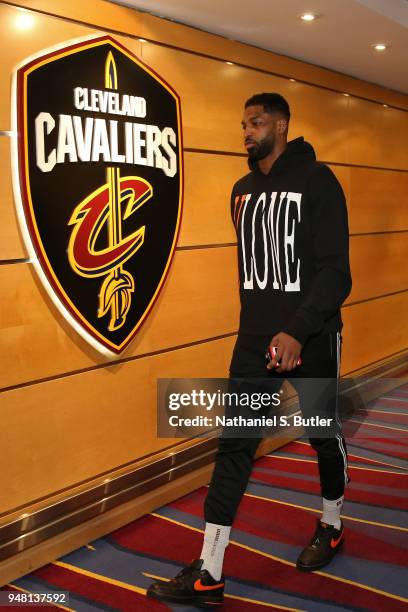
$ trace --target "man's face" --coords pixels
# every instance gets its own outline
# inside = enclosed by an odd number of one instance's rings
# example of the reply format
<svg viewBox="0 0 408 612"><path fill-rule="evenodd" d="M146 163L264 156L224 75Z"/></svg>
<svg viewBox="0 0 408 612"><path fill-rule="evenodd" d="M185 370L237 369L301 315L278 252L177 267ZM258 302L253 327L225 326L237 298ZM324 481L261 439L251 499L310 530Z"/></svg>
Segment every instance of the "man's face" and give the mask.
<svg viewBox="0 0 408 612"><path fill-rule="evenodd" d="M275 144L277 129L277 118L265 112L262 105L254 105L244 109L242 124L244 135L244 144L250 160L257 161L264 159L273 149Z"/></svg>

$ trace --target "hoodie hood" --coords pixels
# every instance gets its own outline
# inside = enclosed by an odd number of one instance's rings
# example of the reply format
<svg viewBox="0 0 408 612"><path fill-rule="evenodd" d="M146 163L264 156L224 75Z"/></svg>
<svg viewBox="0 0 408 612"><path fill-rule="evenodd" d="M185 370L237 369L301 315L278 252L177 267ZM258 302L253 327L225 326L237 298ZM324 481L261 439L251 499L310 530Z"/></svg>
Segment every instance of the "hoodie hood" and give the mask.
<svg viewBox="0 0 408 612"><path fill-rule="evenodd" d="M289 168L293 168L303 164L312 162L316 160L315 152L311 144L305 141L303 137L299 137L288 142L285 149L274 163L268 175L276 174L280 174ZM248 159L248 165L252 172L258 173L262 174L256 161Z"/></svg>

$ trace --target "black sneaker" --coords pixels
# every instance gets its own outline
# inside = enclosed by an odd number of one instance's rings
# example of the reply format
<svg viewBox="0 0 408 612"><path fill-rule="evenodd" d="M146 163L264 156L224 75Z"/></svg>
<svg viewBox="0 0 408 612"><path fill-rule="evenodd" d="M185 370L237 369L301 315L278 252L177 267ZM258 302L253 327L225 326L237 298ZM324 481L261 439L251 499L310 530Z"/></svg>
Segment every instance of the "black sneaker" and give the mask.
<svg viewBox="0 0 408 612"><path fill-rule="evenodd" d="M153 598L170 602L184 604L189 604L205 608L219 606L223 605L224 587L224 576L222 576L220 581L215 581L207 570L201 570L203 559L198 559L193 561L190 565L180 571L174 578L169 581L161 581L155 582L147 589L147 596Z"/></svg>
<svg viewBox="0 0 408 612"><path fill-rule="evenodd" d="M304 571L311 571L319 569L328 564L340 548L344 540L344 528L342 522L339 530L333 526L324 524L317 518L317 525L315 533L309 545L301 553L297 561L297 569Z"/></svg>

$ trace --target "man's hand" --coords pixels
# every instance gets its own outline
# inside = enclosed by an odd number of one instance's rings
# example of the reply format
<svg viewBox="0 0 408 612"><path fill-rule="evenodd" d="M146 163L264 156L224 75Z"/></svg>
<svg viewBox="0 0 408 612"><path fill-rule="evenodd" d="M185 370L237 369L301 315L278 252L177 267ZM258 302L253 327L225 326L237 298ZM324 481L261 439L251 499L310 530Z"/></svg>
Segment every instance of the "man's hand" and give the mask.
<svg viewBox="0 0 408 612"><path fill-rule="evenodd" d="M271 360L267 366L268 370L275 368L278 373L281 373L285 371L289 371L295 368L303 346L294 338L284 332L280 332L273 337L270 343L271 347L276 346L277 348L275 357ZM279 363L278 367L275 366Z"/></svg>

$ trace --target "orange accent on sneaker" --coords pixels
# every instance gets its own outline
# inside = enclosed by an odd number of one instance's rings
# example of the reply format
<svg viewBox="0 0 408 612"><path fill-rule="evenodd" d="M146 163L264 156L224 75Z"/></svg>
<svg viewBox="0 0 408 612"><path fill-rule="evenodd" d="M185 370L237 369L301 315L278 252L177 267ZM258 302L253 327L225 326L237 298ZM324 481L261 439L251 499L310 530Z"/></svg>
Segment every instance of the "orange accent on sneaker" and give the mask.
<svg viewBox="0 0 408 612"><path fill-rule="evenodd" d="M331 541L330 546L331 544L331 548L334 548L339 544L343 537L343 533L341 533L341 534L337 540L334 540L332 537Z"/></svg>
<svg viewBox="0 0 408 612"><path fill-rule="evenodd" d="M220 588L224 586L224 582L216 585L204 585L201 583L201 579L197 579L194 584L194 589L198 591L203 591L214 590Z"/></svg>

